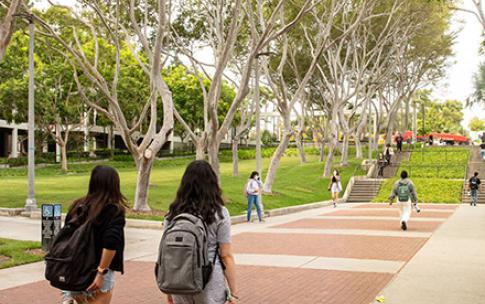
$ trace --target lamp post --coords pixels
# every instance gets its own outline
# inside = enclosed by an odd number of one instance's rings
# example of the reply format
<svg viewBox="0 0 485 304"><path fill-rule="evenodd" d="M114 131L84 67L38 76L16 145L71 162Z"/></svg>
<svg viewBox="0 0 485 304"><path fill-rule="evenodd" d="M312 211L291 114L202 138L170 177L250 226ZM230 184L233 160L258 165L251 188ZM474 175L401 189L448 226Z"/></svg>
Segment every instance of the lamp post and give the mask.
<svg viewBox="0 0 485 304"><path fill-rule="evenodd" d="M29 75L28 98L28 196L26 200L25 209L27 211L32 211L38 209L35 197L35 145L34 130L35 126L34 97L34 28L35 26L31 15L26 15L29 22Z"/></svg>
<svg viewBox="0 0 485 304"><path fill-rule="evenodd" d="M260 74L258 57L256 57L255 71L254 88L254 100L256 109L255 113L256 135L256 170L260 175L261 173L261 122L260 115L261 111L259 85L259 80Z"/></svg>

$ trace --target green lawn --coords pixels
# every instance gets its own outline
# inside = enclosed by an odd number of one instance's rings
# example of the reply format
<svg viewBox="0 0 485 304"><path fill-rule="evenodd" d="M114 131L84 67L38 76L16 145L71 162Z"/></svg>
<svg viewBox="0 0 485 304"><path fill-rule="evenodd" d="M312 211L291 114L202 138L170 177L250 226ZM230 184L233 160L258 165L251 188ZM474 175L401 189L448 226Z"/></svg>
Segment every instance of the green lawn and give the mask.
<svg viewBox="0 0 485 304"><path fill-rule="evenodd" d="M394 183L402 170L407 170L417 189L419 201L427 203L460 203L464 176L470 154L470 150L462 148L428 147L421 150L417 150L411 153L410 161L402 162L395 178L386 181L374 201L379 202L387 201Z"/></svg>
<svg viewBox="0 0 485 304"><path fill-rule="evenodd" d="M461 203L461 192L463 185L463 181L440 179L432 179L414 178L412 180L417 190L419 202L426 203L437 203L456 204ZM394 183L399 179L395 178L386 181L382 186L378 196L372 201L377 202L387 202Z"/></svg>
<svg viewBox="0 0 485 304"><path fill-rule="evenodd" d="M39 242L13 240L0 238L0 256L5 256L11 259L4 262L0 263L0 269L2 269L35 262L42 260L42 256L34 254L27 251L29 250L38 249L42 248Z"/></svg>
<svg viewBox="0 0 485 304"><path fill-rule="evenodd" d="M264 197L264 203L265 209L269 209L315 202L330 199L330 194L327 190L328 179L320 179L323 168L323 163L318 162L316 155L307 155L309 162L302 165L299 158L295 156L283 157L273 189L274 193ZM81 165L71 165L69 174L61 174L57 167L41 168L36 171L36 197L38 204L59 202L63 204L63 211L67 210L68 205L75 199L83 195L87 190L90 171L96 164L83 164ZM157 161L152 171L149 198L150 205L154 210L165 211L173 200L183 172L190 159L171 160ZM240 177L232 177L232 163L226 162L221 163L221 183L226 204L232 215L243 214L247 206L246 199L243 195L243 188L250 172L254 170L255 160L241 160L240 165ZM0 207L23 207L27 191L26 169L0 169ZM135 166L130 162L108 162L104 164L110 165L118 169L122 183L122 191L132 204L135 190L136 176ZM355 172L356 165L361 162L351 159L350 166L341 169L342 180L344 187ZM263 176L266 171L270 160L266 157L263 161ZM160 219L156 216L151 216L152 219ZM137 215L129 215L133 217L140 217Z"/></svg>
<svg viewBox="0 0 485 304"><path fill-rule="evenodd" d="M412 178L431 178L454 179L462 179L464 175L467 166L470 153L469 149L457 148L446 148L442 147L430 148L429 147L424 149L415 151L411 153L410 160L402 162L399 171L406 169Z"/></svg>

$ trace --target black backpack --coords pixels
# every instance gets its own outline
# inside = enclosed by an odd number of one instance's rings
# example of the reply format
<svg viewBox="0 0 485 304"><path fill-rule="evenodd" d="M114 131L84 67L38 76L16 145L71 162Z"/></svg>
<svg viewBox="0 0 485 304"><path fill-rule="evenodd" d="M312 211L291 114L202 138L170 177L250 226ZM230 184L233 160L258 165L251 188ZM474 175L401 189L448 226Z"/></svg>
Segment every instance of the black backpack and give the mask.
<svg viewBox="0 0 485 304"><path fill-rule="evenodd" d="M73 291L85 291L94 280L96 275L99 262L95 250L95 236L92 222L87 219L87 208L82 206L78 210L78 216L66 223L54 239L50 249L45 258L46 265L45 276L52 286L62 290Z"/></svg>
<svg viewBox="0 0 485 304"><path fill-rule="evenodd" d="M470 180L470 189L474 190L478 190L479 188L480 180L478 178L474 177L473 176Z"/></svg>

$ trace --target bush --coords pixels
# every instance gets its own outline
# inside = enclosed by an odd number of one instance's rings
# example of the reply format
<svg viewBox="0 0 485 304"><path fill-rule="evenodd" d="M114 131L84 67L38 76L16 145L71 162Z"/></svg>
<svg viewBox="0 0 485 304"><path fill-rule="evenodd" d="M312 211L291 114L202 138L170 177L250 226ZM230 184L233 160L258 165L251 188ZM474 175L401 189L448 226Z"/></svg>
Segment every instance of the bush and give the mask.
<svg viewBox="0 0 485 304"><path fill-rule="evenodd" d="M261 140L264 146L269 146L278 140L275 134L271 134L268 130L264 130L261 136Z"/></svg>

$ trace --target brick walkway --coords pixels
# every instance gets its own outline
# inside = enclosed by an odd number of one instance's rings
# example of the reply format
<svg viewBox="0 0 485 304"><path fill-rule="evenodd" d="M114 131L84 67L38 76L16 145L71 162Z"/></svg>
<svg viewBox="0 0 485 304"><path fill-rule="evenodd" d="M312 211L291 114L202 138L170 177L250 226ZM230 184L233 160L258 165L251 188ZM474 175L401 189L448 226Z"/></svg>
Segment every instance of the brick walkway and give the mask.
<svg viewBox="0 0 485 304"><path fill-rule="evenodd" d="M420 221L410 222L410 230L396 237L399 226L397 212L392 206L387 210L380 210L388 205L374 205L340 206L341 210L327 208L306 212L301 214L268 219L267 224L246 224L234 226L233 245L238 258L258 254L269 259L273 259L287 263L275 268L271 263L259 260L257 266L244 263L237 268L238 284L240 289L241 303L256 304L290 303L301 304L329 303L334 304L369 304L392 279L400 269L400 262L403 266L418 252L429 238L406 236L410 231L432 233L442 224L435 218L447 219L454 211L454 206L422 206L423 212L419 215ZM154 281L153 264L157 246L154 241L153 255L140 257L126 262L126 274L118 277L112 304L158 304L165 303L165 298L158 290ZM59 291L51 288L45 280L0 291L0 304L44 304L59 303ZM335 259L335 265L326 269L325 264L311 263L318 259ZM399 263L396 270L384 270L375 266L383 263ZM282 228L302 229L299 233L287 234ZM354 265L362 261L359 271L349 271L349 265ZM339 229L339 234L327 232L323 229ZM374 220L366 219L357 219L359 216L374 217ZM395 217L395 221L378 219ZM383 236L371 235L378 230ZM332 218L317 218L323 214ZM346 219L338 219L338 215L345 215ZM357 218L349 221L348 216ZM315 233L305 233L311 229ZM360 234L354 234L358 230Z"/></svg>

